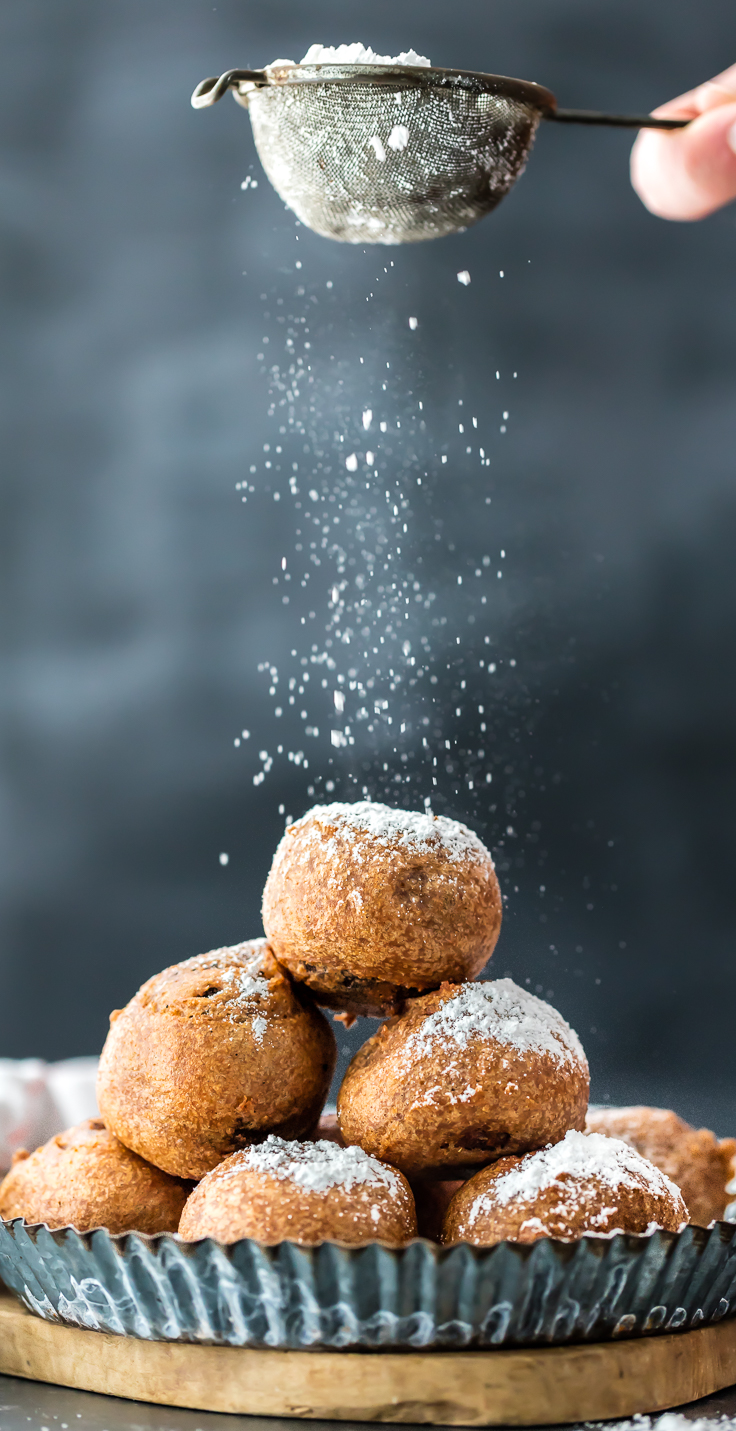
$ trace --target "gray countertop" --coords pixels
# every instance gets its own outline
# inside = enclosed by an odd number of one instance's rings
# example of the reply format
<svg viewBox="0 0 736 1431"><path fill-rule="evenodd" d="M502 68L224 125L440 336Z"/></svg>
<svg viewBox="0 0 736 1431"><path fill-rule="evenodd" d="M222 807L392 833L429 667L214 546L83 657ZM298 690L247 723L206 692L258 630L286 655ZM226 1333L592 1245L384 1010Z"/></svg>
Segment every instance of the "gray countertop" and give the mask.
<svg viewBox="0 0 736 1431"><path fill-rule="evenodd" d="M240 1416L170 1408L119 1399L0 1375L0 1431L237 1431L238 1426L260 1431L293 1431L297 1423L293 1420ZM717 1422L724 1431L736 1429L736 1386L680 1408L677 1413L666 1413L667 1421L661 1431L677 1431L677 1420ZM307 1427L341 1428L345 1431L366 1423L304 1422ZM636 1431L646 1431L658 1418L636 1418ZM609 1427L633 1423L595 1423Z"/></svg>

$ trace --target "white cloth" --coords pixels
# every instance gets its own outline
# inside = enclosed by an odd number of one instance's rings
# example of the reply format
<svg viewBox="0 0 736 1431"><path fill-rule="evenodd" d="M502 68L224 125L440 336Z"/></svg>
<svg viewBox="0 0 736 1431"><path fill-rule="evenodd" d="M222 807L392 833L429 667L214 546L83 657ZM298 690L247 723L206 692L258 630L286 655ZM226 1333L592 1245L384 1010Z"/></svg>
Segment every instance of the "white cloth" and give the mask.
<svg viewBox="0 0 736 1431"><path fill-rule="evenodd" d="M32 1058L21 1060L0 1059L0 1170L4 1171L10 1166L13 1155L20 1147L32 1151L57 1133L87 1118L98 1116L95 1088L98 1059L93 1057L83 1057L49 1064L42 1060Z"/></svg>

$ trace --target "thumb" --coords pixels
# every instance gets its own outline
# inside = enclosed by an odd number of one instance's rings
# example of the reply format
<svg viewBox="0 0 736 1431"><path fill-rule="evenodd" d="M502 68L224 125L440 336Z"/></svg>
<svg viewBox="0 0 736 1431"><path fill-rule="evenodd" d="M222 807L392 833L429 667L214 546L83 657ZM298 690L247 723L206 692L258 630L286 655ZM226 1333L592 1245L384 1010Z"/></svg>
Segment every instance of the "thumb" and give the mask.
<svg viewBox="0 0 736 1431"><path fill-rule="evenodd" d="M736 198L736 96L731 94L719 96L720 102L693 118L685 129L674 131L642 130L633 147L631 158L631 178L634 189L650 212L664 218L685 221L703 218Z"/></svg>

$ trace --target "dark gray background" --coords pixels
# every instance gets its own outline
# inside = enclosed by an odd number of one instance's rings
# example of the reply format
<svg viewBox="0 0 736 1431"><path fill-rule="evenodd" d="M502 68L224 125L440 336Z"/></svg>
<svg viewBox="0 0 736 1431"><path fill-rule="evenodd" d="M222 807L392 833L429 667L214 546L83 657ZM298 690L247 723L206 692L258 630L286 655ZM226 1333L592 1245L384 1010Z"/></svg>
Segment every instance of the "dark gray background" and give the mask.
<svg viewBox="0 0 736 1431"><path fill-rule="evenodd" d="M206 75L357 38L391 54L411 44L438 63L514 74L550 85L564 105L645 110L734 61L728 0L513 0L393 0L248 3L244 0L5 0L0 10L1 478L2 675L0 679L0 1054L55 1058L98 1049L109 1012L166 963L259 932L259 894L283 823L278 804L297 814L310 803L298 772L284 763L258 788L232 737L242 726L267 731L270 707L257 663L293 639L272 594L287 514L262 501L242 508L234 488L268 435L265 382L256 357L263 322L260 296L293 281L294 223L265 183L243 195L240 180L258 171L246 116L228 100L202 115L188 107L192 86ZM495 968L553 993L587 1045L598 1098L661 1102L729 1133L736 1129L733 1038L736 580L734 210L696 226L667 225L646 214L627 185L627 134L543 127L527 175L497 213L468 234L393 254L402 313L424 314L421 359L440 441L461 390L496 418L495 368L518 369L509 434L492 446L493 542L506 550L504 599L495 612L499 650L517 660L494 705L498 768L524 771L506 797L516 834L505 839L506 813L462 809L497 849L509 907ZM330 320L359 351L378 351L361 306L378 257L300 233L300 249L315 284L331 276L342 294ZM468 478L434 494L461 563L474 551L477 510ZM454 579L448 565L437 575L450 611ZM453 275L467 266L474 284L461 291Z"/></svg>

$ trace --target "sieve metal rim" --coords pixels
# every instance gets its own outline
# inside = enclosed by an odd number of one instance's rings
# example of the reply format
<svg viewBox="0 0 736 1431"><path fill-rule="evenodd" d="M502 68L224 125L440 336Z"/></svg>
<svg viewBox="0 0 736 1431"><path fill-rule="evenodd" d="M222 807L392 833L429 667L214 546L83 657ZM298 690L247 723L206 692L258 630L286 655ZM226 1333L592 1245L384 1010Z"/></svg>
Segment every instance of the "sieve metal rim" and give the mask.
<svg viewBox="0 0 736 1431"><path fill-rule="evenodd" d="M230 88L237 103L247 108L249 97L255 91L271 87L311 84L338 84L357 83L390 88L398 83L403 87L414 86L420 89L462 89L475 94L486 93L511 99L535 109L542 115L552 117L557 109L557 99L549 89L534 82L482 72L427 66L320 64L311 65L275 65L262 70L233 70L199 84L192 97L193 108L210 107Z"/></svg>
<svg viewBox="0 0 736 1431"><path fill-rule="evenodd" d="M220 76L206 79L197 86L191 98L194 109L210 107L230 88L239 105L248 108L248 96L257 90L289 84L322 83L363 83L375 85L410 84L427 89L459 88L475 94L485 93L504 97L533 109L544 119L568 123L636 129L676 130L687 127L691 120L682 118L665 118L648 115L615 114L584 110L561 109L552 91L534 82L479 72L427 66L324 65L275 65L263 70L229 70Z"/></svg>

